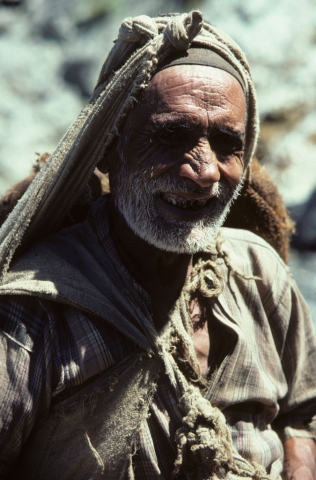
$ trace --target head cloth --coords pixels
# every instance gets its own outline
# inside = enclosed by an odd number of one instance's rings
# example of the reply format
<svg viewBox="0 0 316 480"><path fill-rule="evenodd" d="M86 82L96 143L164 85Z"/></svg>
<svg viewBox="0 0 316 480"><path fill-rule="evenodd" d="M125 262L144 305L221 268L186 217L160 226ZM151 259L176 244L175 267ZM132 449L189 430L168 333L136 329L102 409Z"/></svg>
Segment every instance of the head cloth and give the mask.
<svg viewBox="0 0 316 480"><path fill-rule="evenodd" d="M209 66L215 68L220 69L227 72L235 78L236 78L245 93L245 85L241 76L235 68L216 52L212 50L203 48L190 48L185 51L176 52L167 57L162 63L158 65L157 71L161 71L170 67L180 65L190 65Z"/></svg>
<svg viewBox="0 0 316 480"><path fill-rule="evenodd" d="M236 70L243 80L248 110L244 162L246 169L251 160L256 146L259 127L255 92L247 61L242 51L230 37L203 20L202 12L192 11L191 13L160 16L153 18L146 16L125 19L122 23L113 47L103 65L94 94L60 142L55 151L31 184L0 230L0 272L3 277L17 248L21 243L24 248L38 239L58 229L63 219L80 194L99 162L106 157L107 151L118 132L119 128L138 96L146 86L163 60L174 52L188 50L189 47L210 49L215 52Z"/></svg>

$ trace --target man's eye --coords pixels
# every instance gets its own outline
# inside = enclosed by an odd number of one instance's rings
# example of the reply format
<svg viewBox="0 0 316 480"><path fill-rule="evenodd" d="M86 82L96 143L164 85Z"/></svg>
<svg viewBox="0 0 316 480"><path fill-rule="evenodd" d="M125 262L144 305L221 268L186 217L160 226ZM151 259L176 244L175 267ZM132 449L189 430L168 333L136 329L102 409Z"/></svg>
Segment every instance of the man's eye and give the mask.
<svg viewBox="0 0 316 480"><path fill-rule="evenodd" d="M175 146L181 143L183 135L177 130L164 130L159 132L157 136L158 140L162 142L164 144L170 146Z"/></svg>
<svg viewBox="0 0 316 480"><path fill-rule="evenodd" d="M229 135L224 134L220 134L215 136L211 139L211 144L212 148L220 154L225 155L232 155L236 153L239 153L243 151L243 145L242 141L238 138L233 138Z"/></svg>

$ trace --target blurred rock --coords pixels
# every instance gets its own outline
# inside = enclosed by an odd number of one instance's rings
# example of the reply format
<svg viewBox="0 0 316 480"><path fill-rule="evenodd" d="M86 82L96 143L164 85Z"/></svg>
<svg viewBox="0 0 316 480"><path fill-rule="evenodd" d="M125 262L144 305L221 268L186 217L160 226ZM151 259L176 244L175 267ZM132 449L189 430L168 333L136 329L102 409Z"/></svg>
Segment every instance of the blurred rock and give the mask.
<svg viewBox="0 0 316 480"><path fill-rule="evenodd" d="M316 329L316 277L315 273L316 269L316 253L312 252L304 252L292 251L290 259L290 267L294 277L304 297L308 304L312 317L315 329Z"/></svg>
<svg viewBox="0 0 316 480"><path fill-rule="evenodd" d="M316 250L316 189L307 202L303 204L292 207L293 208L289 207L291 212L292 217L296 223L296 232L292 239L292 247L301 250Z"/></svg>
<svg viewBox="0 0 316 480"><path fill-rule="evenodd" d="M78 60L76 61L68 60L61 66L61 70L62 78L71 85L76 87L82 97L88 99L91 95L91 91L88 84L87 79L89 78L91 69L91 62L87 60Z"/></svg>
<svg viewBox="0 0 316 480"><path fill-rule="evenodd" d="M0 3L0 7L1 5L6 6L12 6L12 7L21 5L22 2L23 4L23 0L1 0Z"/></svg>

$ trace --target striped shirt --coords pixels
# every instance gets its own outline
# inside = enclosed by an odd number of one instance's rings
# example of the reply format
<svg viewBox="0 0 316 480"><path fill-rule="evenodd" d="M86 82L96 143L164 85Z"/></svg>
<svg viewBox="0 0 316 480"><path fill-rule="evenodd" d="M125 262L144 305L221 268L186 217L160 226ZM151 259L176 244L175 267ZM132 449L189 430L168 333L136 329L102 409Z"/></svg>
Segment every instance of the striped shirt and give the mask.
<svg viewBox="0 0 316 480"><path fill-rule="evenodd" d="M234 266L247 275L257 275L261 280L257 282L230 275L228 285L219 300L210 305L211 317L220 327L227 341L222 347L226 354L209 389L208 397L213 405L219 407L225 414L235 447L243 455L264 465L274 479L278 479L283 463L283 450L281 441L293 436L316 438L316 342L308 311L291 275L278 256L265 242L252 234L224 229L225 243ZM93 378L112 367L135 350L136 346L115 328L98 317L73 306L28 296L0 296L0 349L0 476L7 478L33 428L44 420L52 405L72 395ZM181 413L166 375L161 375L150 409L150 415L139 436L139 447L133 458L136 479L141 480L171 479L176 453L174 434L181 425ZM128 280L139 297L150 310L150 297L131 277L119 258L111 238L105 209L102 200L94 207L89 220L91 227L118 270ZM186 478L183 471L177 478Z"/></svg>

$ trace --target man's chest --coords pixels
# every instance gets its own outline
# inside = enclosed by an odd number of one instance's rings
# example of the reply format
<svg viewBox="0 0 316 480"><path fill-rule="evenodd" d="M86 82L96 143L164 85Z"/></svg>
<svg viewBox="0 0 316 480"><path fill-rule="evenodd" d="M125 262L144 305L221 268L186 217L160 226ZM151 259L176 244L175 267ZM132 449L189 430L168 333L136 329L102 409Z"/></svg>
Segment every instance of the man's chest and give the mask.
<svg viewBox="0 0 316 480"><path fill-rule="evenodd" d="M197 298L191 300L189 312L193 327L193 343L197 358L200 364L201 370L203 375L207 373L209 366L209 360L212 338L211 340L210 330L211 330L209 325L210 321L207 309L205 305Z"/></svg>

